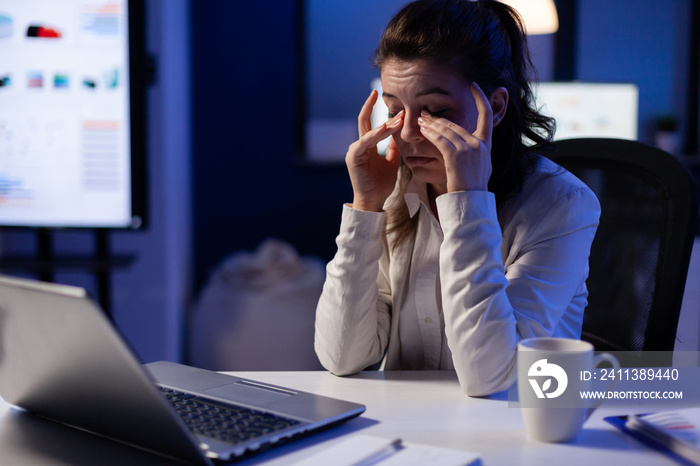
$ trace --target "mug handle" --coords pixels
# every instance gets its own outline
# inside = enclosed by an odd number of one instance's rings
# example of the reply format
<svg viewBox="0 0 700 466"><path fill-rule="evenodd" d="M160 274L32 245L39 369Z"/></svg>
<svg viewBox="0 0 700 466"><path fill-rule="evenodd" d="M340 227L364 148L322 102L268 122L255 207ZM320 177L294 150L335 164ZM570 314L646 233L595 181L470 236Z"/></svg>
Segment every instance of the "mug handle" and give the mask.
<svg viewBox="0 0 700 466"><path fill-rule="evenodd" d="M601 353L594 358L593 363L593 367L596 368L603 362L609 362L613 367L614 373L618 373L621 367L616 357L609 353ZM599 407L605 399L603 398L597 398L588 409L588 412L586 416L586 420L593 412L593 411ZM610 379L605 391L609 391L616 385L617 381L617 377Z"/></svg>

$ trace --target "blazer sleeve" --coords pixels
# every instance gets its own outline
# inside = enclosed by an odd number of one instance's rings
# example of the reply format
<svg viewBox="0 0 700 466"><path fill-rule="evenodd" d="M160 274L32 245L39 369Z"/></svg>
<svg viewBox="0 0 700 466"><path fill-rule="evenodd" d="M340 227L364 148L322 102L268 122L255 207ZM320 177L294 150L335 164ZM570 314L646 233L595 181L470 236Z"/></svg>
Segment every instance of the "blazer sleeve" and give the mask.
<svg viewBox="0 0 700 466"><path fill-rule="evenodd" d="M509 257L516 257L506 271L501 254L502 232L497 219L495 197L491 192L473 191L449 193L438 198L437 204L444 236L440 252L440 267L446 335L460 383L464 391L471 396L484 396L507 388L512 382L510 375L517 345L521 339L538 336L551 336L573 297L585 282L588 272L588 259L591 245L598 223L600 208L595 195L584 187L562 195L537 212L529 212L528 231L517 250L508 252Z"/></svg>
<svg viewBox="0 0 700 466"><path fill-rule="evenodd" d="M315 351L322 365L335 375L349 375L360 371L380 361L384 355L388 343L390 328L390 311L391 295L388 277L380 271L380 261L388 261L382 237L385 214L355 210L346 205L343 209L340 231L336 241L338 248L336 255L328 265L326 278L316 311L315 332Z"/></svg>

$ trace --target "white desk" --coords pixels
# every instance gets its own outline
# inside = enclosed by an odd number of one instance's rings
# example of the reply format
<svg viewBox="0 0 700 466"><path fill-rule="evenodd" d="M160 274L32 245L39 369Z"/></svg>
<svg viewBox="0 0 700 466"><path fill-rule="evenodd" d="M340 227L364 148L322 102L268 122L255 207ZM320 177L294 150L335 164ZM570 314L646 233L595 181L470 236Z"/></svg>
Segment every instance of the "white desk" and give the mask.
<svg viewBox="0 0 700 466"><path fill-rule="evenodd" d="M356 433L392 438L400 437L405 441L445 447L479 453L485 465L565 465L594 464L672 465L676 464L663 455L647 448L618 431L603 420L603 416L626 413L619 408L599 409L587 422L577 440L570 444L547 444L530 440L526 437L520 411L509 407L505 394L491 398L470 398L463 394L454 373L426 371L416 372L367 372L343 379L321 371L315 372L235 372L239 376L366 404L367 412L346 424L265 452L235 464L288 464L302 459ZM0 465L172 464L165 460L91 435L30 416L13 414L4 403L0 402Z"/></svg>

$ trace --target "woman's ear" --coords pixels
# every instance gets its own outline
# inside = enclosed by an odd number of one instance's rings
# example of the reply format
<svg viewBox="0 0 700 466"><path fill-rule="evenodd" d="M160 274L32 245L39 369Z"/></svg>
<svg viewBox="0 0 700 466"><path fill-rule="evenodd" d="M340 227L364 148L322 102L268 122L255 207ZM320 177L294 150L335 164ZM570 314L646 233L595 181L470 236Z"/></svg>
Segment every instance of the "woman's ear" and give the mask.
<svg viewBox="0 0 700 466"><path fill-rule="evenodd" d="M507 89L503 87L497 87L491 94L489 98L489 102L491 106L493 113L493 127L497 126L501 122L505 115L507 109L509 97Z"/></svg>

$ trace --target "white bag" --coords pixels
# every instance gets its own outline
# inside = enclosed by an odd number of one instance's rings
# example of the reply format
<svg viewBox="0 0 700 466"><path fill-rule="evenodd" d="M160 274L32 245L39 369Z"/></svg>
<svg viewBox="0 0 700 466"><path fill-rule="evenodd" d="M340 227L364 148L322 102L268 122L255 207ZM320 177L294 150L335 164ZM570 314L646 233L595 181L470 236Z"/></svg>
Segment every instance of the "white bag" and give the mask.
<svg viewBox="0 0 700 466"><path fill-rule="evenodd" d="M314 351L314 329L315 311L325 278L325 265L318 259L299 256L292 246L279 240L270 239L263 242L254 253L238 252L227 258L213 273L203 290L191 316L190 324L189 363L195 366L215 370L322 370Z"/></svg>

